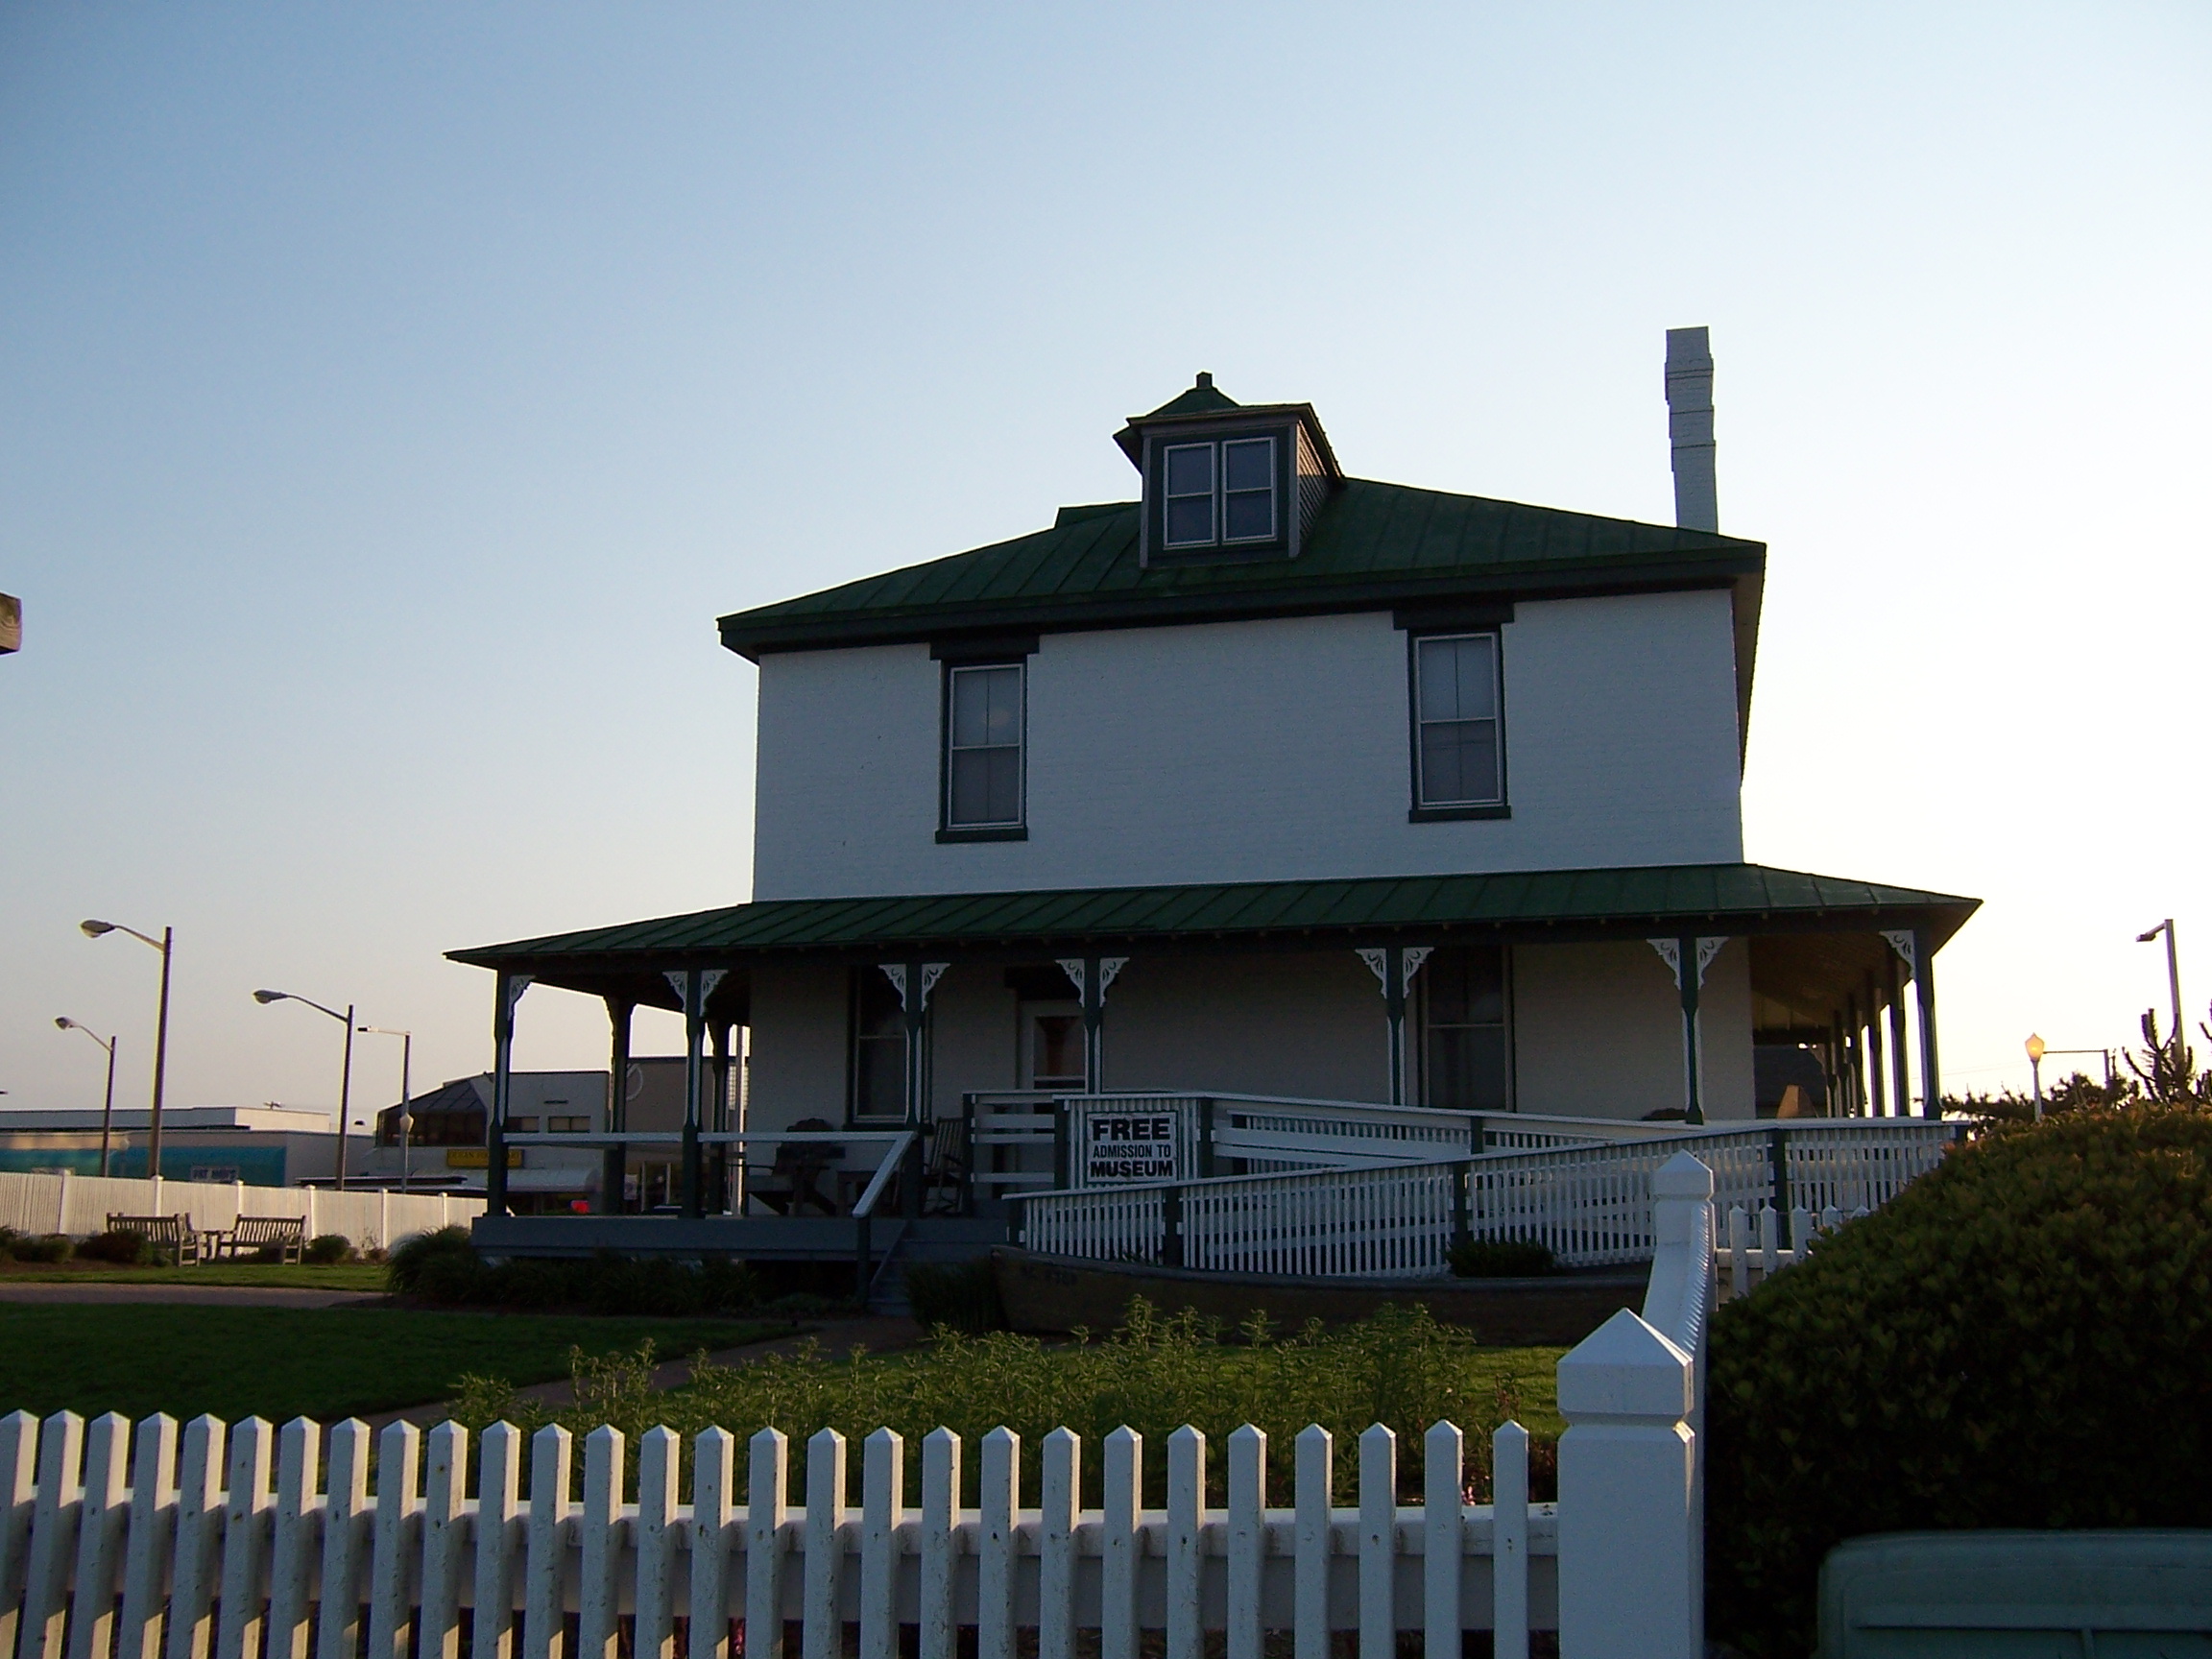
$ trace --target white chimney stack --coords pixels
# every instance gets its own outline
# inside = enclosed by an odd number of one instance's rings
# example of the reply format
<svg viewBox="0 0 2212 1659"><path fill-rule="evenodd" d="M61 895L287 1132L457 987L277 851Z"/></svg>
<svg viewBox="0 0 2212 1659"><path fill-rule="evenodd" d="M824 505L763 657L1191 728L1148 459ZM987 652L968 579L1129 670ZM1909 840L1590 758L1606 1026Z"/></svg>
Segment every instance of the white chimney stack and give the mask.
<svg viewBox="0 0 2212 1659"><path fill-rule="evenodd" d="M1668 329L1666 337L1665 389L1669 411L1677 527L1718 532L1716 456L1712 389L1714 368L1706 326Z"/></svg>

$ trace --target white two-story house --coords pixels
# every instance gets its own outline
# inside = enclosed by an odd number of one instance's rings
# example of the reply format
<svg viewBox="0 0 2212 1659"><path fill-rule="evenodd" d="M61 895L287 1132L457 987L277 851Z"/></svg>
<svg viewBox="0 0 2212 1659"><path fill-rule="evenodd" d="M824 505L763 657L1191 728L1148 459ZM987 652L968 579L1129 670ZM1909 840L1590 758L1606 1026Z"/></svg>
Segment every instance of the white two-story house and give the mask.
<svg viewBox="0 0 2212 1659"><path fill-rule="evenodd" d="M1712 528L1709 367L1698 329L1671 337L1682 524L1646 524L1347 476L1310 405L1236 403L1209 378L1115 434L1134 471L1132 500L1070 507L1036 533L720 619L722 643L758 665L757 819L750 903L454 953L498 972L501 1047L523 981L606 998L621 1076L633 1006L689 1007L699 1100L728 1099L711 1068L746 1056L748 1127L926 1125L978 1091L1215 1092L1612 1118L1751 1118L1759 1047L1815 1053L1836 1110L1903 1111L1936 1096L1931 959L1975 901L1746 864L1739 799L1767 549ZM1907 1070L1907 986L1917 986L1919 1078Z"/></svg>

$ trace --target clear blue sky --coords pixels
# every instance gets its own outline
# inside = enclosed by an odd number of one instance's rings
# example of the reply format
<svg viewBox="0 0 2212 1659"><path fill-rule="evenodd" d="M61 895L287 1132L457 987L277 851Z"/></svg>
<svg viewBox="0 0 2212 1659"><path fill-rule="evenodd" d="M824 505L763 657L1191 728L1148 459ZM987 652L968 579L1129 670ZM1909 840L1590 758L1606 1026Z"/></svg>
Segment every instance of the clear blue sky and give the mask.
<svg viewBox="0 0 2212 1659"><path fill-rule="evenodd" d="M1722 526L1772 546L1745 800L1751 857L1983 896L1987 906L1941 960L1947 1073L1956 1086L2025 1080L2019 1042L2112 1043L2164 988L2162 961L2131 935L2175 913L2198 1018L2212 988L2212 880L2205 868L2212 28L2200 5L1095 7L11 5L0 9L0 588L25 598L28 648L1 663L0 1083L15 1105L96 1104L100 1055L53 1016L123 1030L125 1099L143 1098L156 964L128 939L79 937L84 915L180 931L172 1102L332 1100L338 1029L305 1010L249 1000L271 984L419 1030L419 1079L485 1065L491 988L447 948L742 900L749 872L753 671L715 644L717 613L1038 527L1059 503L1126 497L1134 479L1108 434L1208 369L1239 399L1311 399L1352 472L1613 515L1671 517L1660 367L1665 326L1714 328ZM522 1006L525 1064L601 1064L605 1022L584 999L535 991ZM363 1091L393 1098L397 1055L365 1049Z"/></svg>

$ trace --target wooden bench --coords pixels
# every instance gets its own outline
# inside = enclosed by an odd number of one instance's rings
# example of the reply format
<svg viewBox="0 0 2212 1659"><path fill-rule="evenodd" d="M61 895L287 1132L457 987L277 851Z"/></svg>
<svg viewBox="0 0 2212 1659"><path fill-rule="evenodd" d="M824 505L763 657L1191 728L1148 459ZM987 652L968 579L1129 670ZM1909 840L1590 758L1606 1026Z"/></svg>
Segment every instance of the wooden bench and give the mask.
<svg viewBox="0 0 2212 1659"><path fill-rule="evenodd" d="M178 1264L196 1263L203 1260L202 1238L188 1214L166 1215L137 1215L111 1214L107 1215L107 1231L111 1232L131 1232L144 1236L155 1250L171 1253Z"/></svg>
<svg viewBox="0 0 2212 1659"><path fill-rule="evenodd" d="M306 1241L304 1217L239 1216L231 1230L208 1233L209 1253L212 1258L235 1260L257 1257L264 1249L276 1248L282 1262L301 1262Z"/></svg>

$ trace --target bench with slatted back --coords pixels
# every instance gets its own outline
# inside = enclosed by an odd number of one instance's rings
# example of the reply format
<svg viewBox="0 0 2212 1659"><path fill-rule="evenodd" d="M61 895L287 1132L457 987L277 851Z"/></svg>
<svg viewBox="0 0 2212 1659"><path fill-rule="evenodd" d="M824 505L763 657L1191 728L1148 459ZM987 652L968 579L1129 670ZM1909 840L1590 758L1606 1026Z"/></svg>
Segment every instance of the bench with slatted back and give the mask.
<svg viewBox="0 0 2212 1659"><path fill-rule="evenodd" d="M156 1251L167 1253L180 1264L199 1262L203 1256L201 1236L194 1228L189 1214L167 1215L139 1215L109 1214L107 1217L108 1232L134 1232L145 1237Z"/></svg>
<svg viewBox="0 0 2212 1659"><path fill-rule="evenodd" d="M235 1260L255 1258L265 1249L276 1249L282 1262L301 1262L305 1243L305 1219L301 1217L240 1216L231 1230L209 1235L215 1258Z"/></svg>

